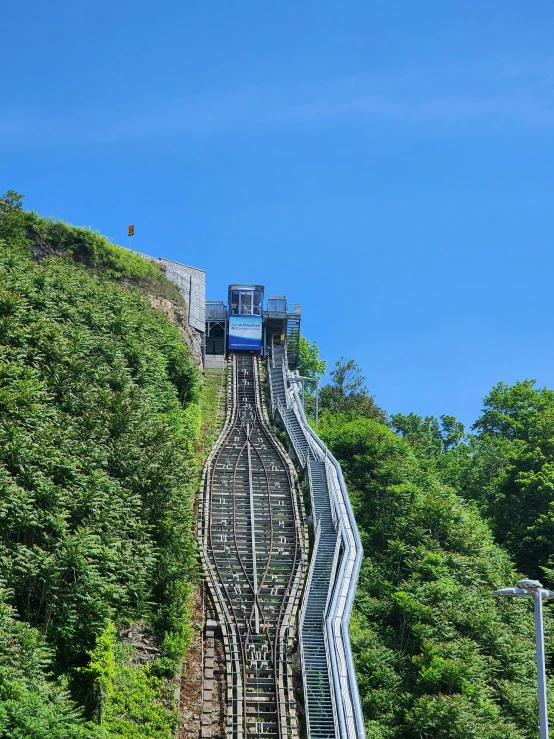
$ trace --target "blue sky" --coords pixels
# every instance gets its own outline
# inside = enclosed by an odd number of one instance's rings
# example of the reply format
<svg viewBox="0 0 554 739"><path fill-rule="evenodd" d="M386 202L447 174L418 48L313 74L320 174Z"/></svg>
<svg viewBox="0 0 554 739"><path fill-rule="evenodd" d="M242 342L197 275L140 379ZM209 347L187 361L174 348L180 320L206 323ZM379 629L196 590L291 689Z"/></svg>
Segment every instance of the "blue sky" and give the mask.
<svg viewBox="0 0 554 739"><path fill-rule="evenodd" d="M458 0L262 3L79 0L47 2L8 3L2 10L3 70L0 101L0 187L26 193L25 207L95 229L125 245L127 223L136 224L135 249L202 267L207 271L209 299L224 299L227 283L254 281L303 305L304 334L318 341L324 358L353 357L360 363L376 401L389 412L452 413L468 424L478 416L482 398L494 383L532 377L554 388L553 300L554 154L554 7L551 2L462 2Z"/></svg>

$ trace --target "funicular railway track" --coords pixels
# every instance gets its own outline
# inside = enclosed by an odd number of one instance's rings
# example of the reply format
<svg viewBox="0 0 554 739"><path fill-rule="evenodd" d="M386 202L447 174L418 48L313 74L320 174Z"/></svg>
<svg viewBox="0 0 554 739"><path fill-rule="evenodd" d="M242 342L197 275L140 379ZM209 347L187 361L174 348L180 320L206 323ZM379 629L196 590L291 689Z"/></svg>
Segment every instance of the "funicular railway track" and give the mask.
<svg viewBox="0 0 554 739"><path fill-rule="evenodd" d="M300 588L305 569L305 537L292 477L292 468L274 439L264 419L259 379L259 359L253 355L237 353L230 358L230 406L226 424L206 466L203 491L202 532L204 562L213 599L222 629L227 663L227 739L245 739L249 737L286 739L298 735L293 695L290 653L295 636L295 626Z"/></svg>

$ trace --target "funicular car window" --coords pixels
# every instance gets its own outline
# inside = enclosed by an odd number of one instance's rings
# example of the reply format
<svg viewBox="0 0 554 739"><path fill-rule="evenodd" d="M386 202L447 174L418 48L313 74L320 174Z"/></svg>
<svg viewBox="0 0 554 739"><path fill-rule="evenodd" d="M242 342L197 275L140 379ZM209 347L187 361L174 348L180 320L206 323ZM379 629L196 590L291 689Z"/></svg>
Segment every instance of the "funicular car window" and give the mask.
<svg viewBox="0 0 554 739"><path fill-rule="evenodd" d="M245 314L248 315L252 314L252 292L241 292L241 314Z"/></svg>

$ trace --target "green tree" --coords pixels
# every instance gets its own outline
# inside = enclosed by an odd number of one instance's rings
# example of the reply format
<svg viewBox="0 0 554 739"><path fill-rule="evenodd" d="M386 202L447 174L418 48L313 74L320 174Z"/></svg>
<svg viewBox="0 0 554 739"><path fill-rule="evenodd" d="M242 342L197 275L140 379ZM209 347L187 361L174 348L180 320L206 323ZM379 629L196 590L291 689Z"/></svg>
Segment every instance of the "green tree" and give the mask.
<svg viewBox="0 0 554 739"><path fill-rule="evenodd" d="M360 415L385 421L385 413L377 407L365 384L365 379L359 366L353 359L346 360L342 357L335 362L335 367L331 373L331 382L323 387L320 394L320 402L322 410L331 413L339 413L354 417Z"/></svg>
<svg viewBox="0 0 554 739"><path fill-rule="evenodd" d="M438 419L432 416L422 417L413 413L406 415L400 413L391 415L391 428L409 442L414 448L419 457L437 457L461 444L465 439L465 428L463 424L457 421L455 416L443 415Z"/></svg>
<svg viewBox="0 0 554 739"><path fill-rule="evenodd" d="M105 628L97 637L94 649L89 652L90 662L85 668L81 668L80 672L91 680L93 692L97 706L98 716L98 725L102 723L104 705L113 693L116 670L114 651L116 643L116 629L112 623L108 622Z"/></svg>
<svg viewBox="0 0 554 739"><path fill-rule="evenodd" d="M342 465L365 551L351 628L351 635L368 739L461 739L469 736L478 739L529 739L537 736L533 617L528 604L497 602L491 591L518 578L507 555L494 541L486 522L449 487L443 484L435 471L424 466L409 443L372 418L326 413L318 431ZM553 623L548 612L546 619L548 638L553 638Z"/></svg>
<svg viewBox="0 0 554 739"><path fill-rule="evenodd" d="M392 414L390 421L391 428L408 442L422 465L427 469L434 470L440 477L442 481L458 489L467 474L467 470L471 461L469 441L463 424L456 420L455 416L443 415L438 419L431 416L422 417L413 413L407 415L401 414Z"/></svg>
<svg viewBox="0 0 554 739"><path fill-rule="evenodd" d="M477 432L471 441L471 463L461 487L467 497L476 500L491 522L496 538L512 553L520 570L538 578L553 570L554 558L554 392L546 388L537 389L533 380L526 380L510 386L499 382L485 398L483 411L473 428Z"/></svg>
<svg viewBox="0 0 554 739"><path fill-rule="evenodd" d="M24 196L13 190L8 190L4 195L0 196L0 219L4 218L13 213L13 211L22 211L22 202Z"/></svg>
<svg viewBox="0 0 554 739"><path fill-rule="evenodd" d="M313 378L312 382L305 382L304 387L304 398L305 410L308 416L312 418L315 416L315 396L318 389L320 379L324 376L327 364L326 360L320 358L318 345L316 341L311 342L301 335L299 342L299 359L298 370L300 375L304 377Z"/></svg>
<svg viewBox="0 0 554 739"><path fill-rule="evenodd" d="M318 345L316 341L311 342L302 335L299 341L299 362L298 367L299 373L303 376L312 378L316 381L322 378L325 374L327 363L325 359L320 359Z"/></svg>
<svg viewBox="0 0 554 739"><path fill-rule="evenodd" d="M540 414L554 407L554 391L547 388L537 389L535 380L525 380L510 386L500 381L483 400L484 407L481 415L472 428L482 434L490 434L513 440L529 440Z"/></svg>
<svg viewBox="0 0 554 739"><path fill-rule="evenodd" d="M24 196L12 190L9 190L0 197L0 238L4 238L9 243L13 245L26 246L27 243L25 233L25 215L23 211L22 204Z"/></svg>
<svg viewBox="0 0 554 739"><path fill-rule="evenodd" d="M51 673L51 651L38 631L17 620L15 612L5 601L6 593L0 589L0 739L108 739L104 733L85 721L80 710L70 699L66 686L62 680L55 681Z"/></svg>

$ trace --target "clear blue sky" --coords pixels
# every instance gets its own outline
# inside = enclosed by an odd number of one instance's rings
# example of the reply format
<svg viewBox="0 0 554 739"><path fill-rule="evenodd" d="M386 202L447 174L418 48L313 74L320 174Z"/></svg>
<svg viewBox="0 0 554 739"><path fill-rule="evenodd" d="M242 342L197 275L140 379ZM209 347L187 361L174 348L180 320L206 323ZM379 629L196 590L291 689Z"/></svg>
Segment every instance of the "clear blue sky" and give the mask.
<svg viewBox="0 0 554 739"><path fill-rule="evenodd" d="M225 299L227 283L254 281L303 305L304 334L318 341L324 358L353 357L360 363L378 403L390 412L453 413L469 424L478 416L482 398L495 382L537 377L539 384L554 387L553 227L554 223L554 7L551 0L462 2L458 0L327 2L215 2L64 0L54 2L5 3L2 9L2 80L0 88L0 187L26 193L25 207L95 229L125 245L127 223L136 224L135 248L206 268L209 299Z"/></svg>

